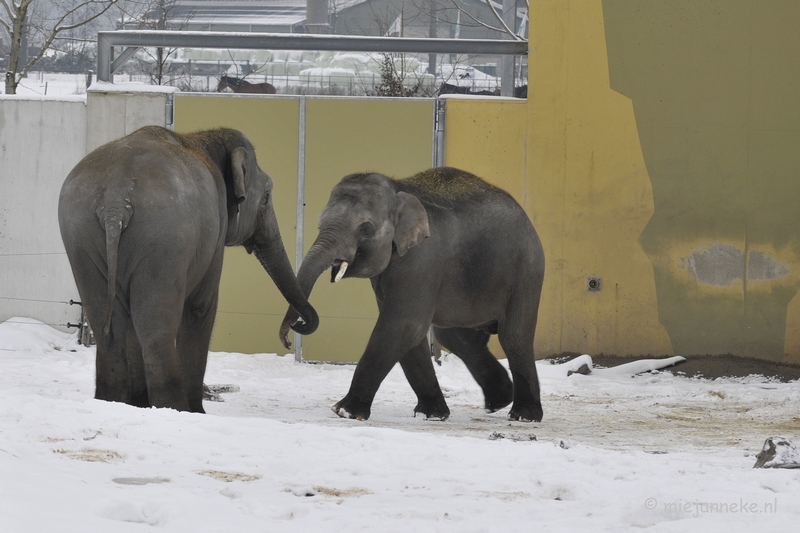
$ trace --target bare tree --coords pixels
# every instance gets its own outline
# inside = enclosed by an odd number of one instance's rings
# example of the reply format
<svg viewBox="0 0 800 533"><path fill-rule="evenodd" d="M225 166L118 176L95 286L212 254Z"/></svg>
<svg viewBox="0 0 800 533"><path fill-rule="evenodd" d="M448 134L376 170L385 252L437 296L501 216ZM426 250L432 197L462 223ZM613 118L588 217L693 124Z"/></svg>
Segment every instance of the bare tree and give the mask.
<svg viewBox="0 0 800 533"><path fill-rule="evenodd" d="M97 20L116 4L116 0L0 0L0 27L9 38L8 59L5 76L5 94L15 94L20 81L54 44L59 39L70 38L73 31ZM28 42L32 42L39 50L30 57L28 55Z"/></svg>
<svg viewBox="0 0 800 533"><path fill-rule="evenodd" d="M479 20L462 8L459 4L458 0L450 0L457 10L464 14L475 25L483 27L487 29L503 33L513 40L526 40L525 36L521 35L508 25L503 16L497 9L493 0L483 0L493 15L496 20L497 26ZM529 0L525 0L527 12L529 12Z"/></svg>
<svg viewBox="0 0 800 533"><path fill-rule="evenodd" d="M185 12L180 9L178 0L127 0L121 9L123 16L123 29L169 30L185 30L193 16L193 11ZM139 59L139 66L150 78L152 84L163 85L165 80L165 76L184 75L183 71L178 72L173 70L170 61L170 57L178 48L144 48L144 57Z"/></svg>
<svg viewBox="0 0 800 533"><path fill-rule="evenodd" d="M462 28L481 29L499 34L504 39L522 41L527 40L530 0L524 0L524 6L520 0L479 0L475 2L469 2L465 0L411 0L430 17L431 37L435 31L436 26L440 23L450 26L452 38L458 38ZM503 56L499 65L498 74L502 80L502 96L511 96L517 92L514 88L515 80L522 75L525 60L519 61L510 56ZM481 3L488 9L488 18L486 12L475 11ZM517 30L518 14L522 19Z"/></svg>

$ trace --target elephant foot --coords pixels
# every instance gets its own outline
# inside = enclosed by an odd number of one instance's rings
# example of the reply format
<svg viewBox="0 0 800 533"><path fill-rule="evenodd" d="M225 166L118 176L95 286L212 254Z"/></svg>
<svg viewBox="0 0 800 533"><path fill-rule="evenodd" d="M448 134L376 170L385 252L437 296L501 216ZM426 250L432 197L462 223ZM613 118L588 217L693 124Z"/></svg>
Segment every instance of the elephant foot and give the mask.
<svg viewBox="0 0 800 533"><path fill-rule="evenodd" d="M497 386L487 387L483 390L485 399L485 408L487 412L492 413L497 411L511 404L513 397L513 386L510 380L508 378Z"/></svg>
<svg viewBox="0 0 800 533"><path fill-rule="evenodd" d="M165 387L161 390L153 391L147 391L152 407L161 408L169 408L184 412L197 412L190 408L189 402L180 385L174 385L170 387ZM199 409L202 411L202 402Z"/></svg>
<svg viewBox="0 0 800 533"><path fill-rule="evenodd" d="M513 421L528 422L540 422L543 417L543 411L540 404L529 406L518 406L515 404L510 411L508 415L508 419Z"/></svg>
<svg viewBox="0 0 800 533"><path fill-rule="evenodd" d="M362 402L351 400L348 395L343 399L332 407L332 411L338 416L342 418L348 418L363 421L365 421L369 419L371 412L371 405Z"/></svg>
<svg viewBox="0 0 800 533"><path fill-rule="evenodd" d="M132 396L130 404L136 407L143 408L148 408L152 405L150 405L149 397L148 396L145 390L144 394L140 394Z"/></svg>
<svg viewBox="0 0 800 533"><path fill-rule="evenodd" d="M98 383L96 386L95 395L95 399L104 401L125 403L130 405L134 405L131 398L130 392L128 389L127 385L123 387L116 387L110 386L104 383Z"/></svg>
<svg viewBox="0 0 800 533"><path fill-rule="evenodd" d="M427 420L432 420L430 419L443 421L449 419L450 411L445 402L443 397L440 398L420 399L414 410L414 417L418 413L424 414Z"/></svg>

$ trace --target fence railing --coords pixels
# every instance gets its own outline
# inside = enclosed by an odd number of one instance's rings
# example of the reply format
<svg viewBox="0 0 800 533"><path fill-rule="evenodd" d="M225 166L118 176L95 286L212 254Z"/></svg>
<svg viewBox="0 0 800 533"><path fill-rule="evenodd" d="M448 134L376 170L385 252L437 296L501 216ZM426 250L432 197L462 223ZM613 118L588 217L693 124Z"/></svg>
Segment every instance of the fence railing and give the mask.
<svg viewBox="0 0 800 533"><path fill-rule="evenodd" d="M97 77L99 81L111 82L113 73L135 54L139 47L169 47L268 50L302 50L397 53L481 54L486 55L527 55L529 42L516 40L497 40L410 38L332 35L250 33L133 30L98 32L98 68ZM503 94L513 94L513 87L501 87ZM125 47L115 59L114 46Z"/></svg>

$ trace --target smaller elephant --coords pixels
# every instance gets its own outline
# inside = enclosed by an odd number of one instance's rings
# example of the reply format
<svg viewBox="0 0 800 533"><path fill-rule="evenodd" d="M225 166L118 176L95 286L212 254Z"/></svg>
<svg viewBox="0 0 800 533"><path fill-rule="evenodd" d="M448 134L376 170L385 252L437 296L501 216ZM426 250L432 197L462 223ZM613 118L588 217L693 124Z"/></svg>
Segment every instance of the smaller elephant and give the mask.
<svg viewBox="0 0 800 533"><path fill-rule="evenodd" d="M319 318L300 288L282 242L272 202L273 180L258 166L252 144L241 132L227 128L181 134L151 125L92 151L70 172L61 189L58 212L60 230L81 299L97 343L95 398L141 406L165 407L202 413L203 380L216 311L225 246L242 245L257 257L287 301L303 320L296 328L313 333Z"/></svg>
<svg viewBox="0 0 800 533"><path fill-rule="evenodd" d="M377 173L352 174L340 180L319 218L319 234L298 270L298 281L307 296L322 272L331 267L331 282L347 277L370 278L380 313L367 346L357 366L347 395L332 408L339 416L368 420L376 391L395 363L399 362L419 401L414 410L431 418L446 419L450 413L435 375L426 336L431 324L437 341L461 358L484 392L486 410L497 411L513 401L508 417L513 420L540 421L543 414L533 348L533 343L544 272L544 253L536 231L524 210L508 193L467 172L443 166L398 181ZM497 334L509 361L513 382L487 346L491 334ZM297 313L289 308L279 332L286 345L289 328L297 330Z"/></svg>

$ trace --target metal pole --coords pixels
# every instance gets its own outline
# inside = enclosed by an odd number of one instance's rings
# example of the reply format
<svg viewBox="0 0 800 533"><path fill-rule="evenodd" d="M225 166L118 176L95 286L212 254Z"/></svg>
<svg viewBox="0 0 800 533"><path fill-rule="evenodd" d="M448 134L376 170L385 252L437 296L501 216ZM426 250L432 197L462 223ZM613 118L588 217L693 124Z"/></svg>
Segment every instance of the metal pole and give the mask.
<svg viewBox="0 0 800 533"><path fill-rule="evenodd" d="M111 76L112 46L109 41L104 32L98 32L97 58L98 64L98 68L97 77L98 81L108 82L111 81Z"/></svg>
<svg viewBox="0 0 800 533"><path fill-rule="evenodd" d="M434 143L433 166L440 167L445 165L445 131L446 109L446 98L437 97L435 100L434 114Z"/></svg>
<svg viewBox="0 0 800 533"><path fill-rule="evenodd" d="M295 255L297 272L299 272L300 267L304 257L304 221L305 199L305 145L306 117L306 96L300 96L299 103L298 165L297 186L296 227L296 246ZM295 362L302 362L302 335L294 331Z"/></svg>
<svg viewBox="0 0 800 533"><path fill-rule="evenodd" d="M503 55L501 58L501 71L500 75L501 81L501 96L507 97L514 96L514 67L515 57L511 55ZM516 30L516 22L517 0L503 0L502 5L502 15L504 23L512 30ZM512 39L512 36L507 34L506 39Z"/></svg>

